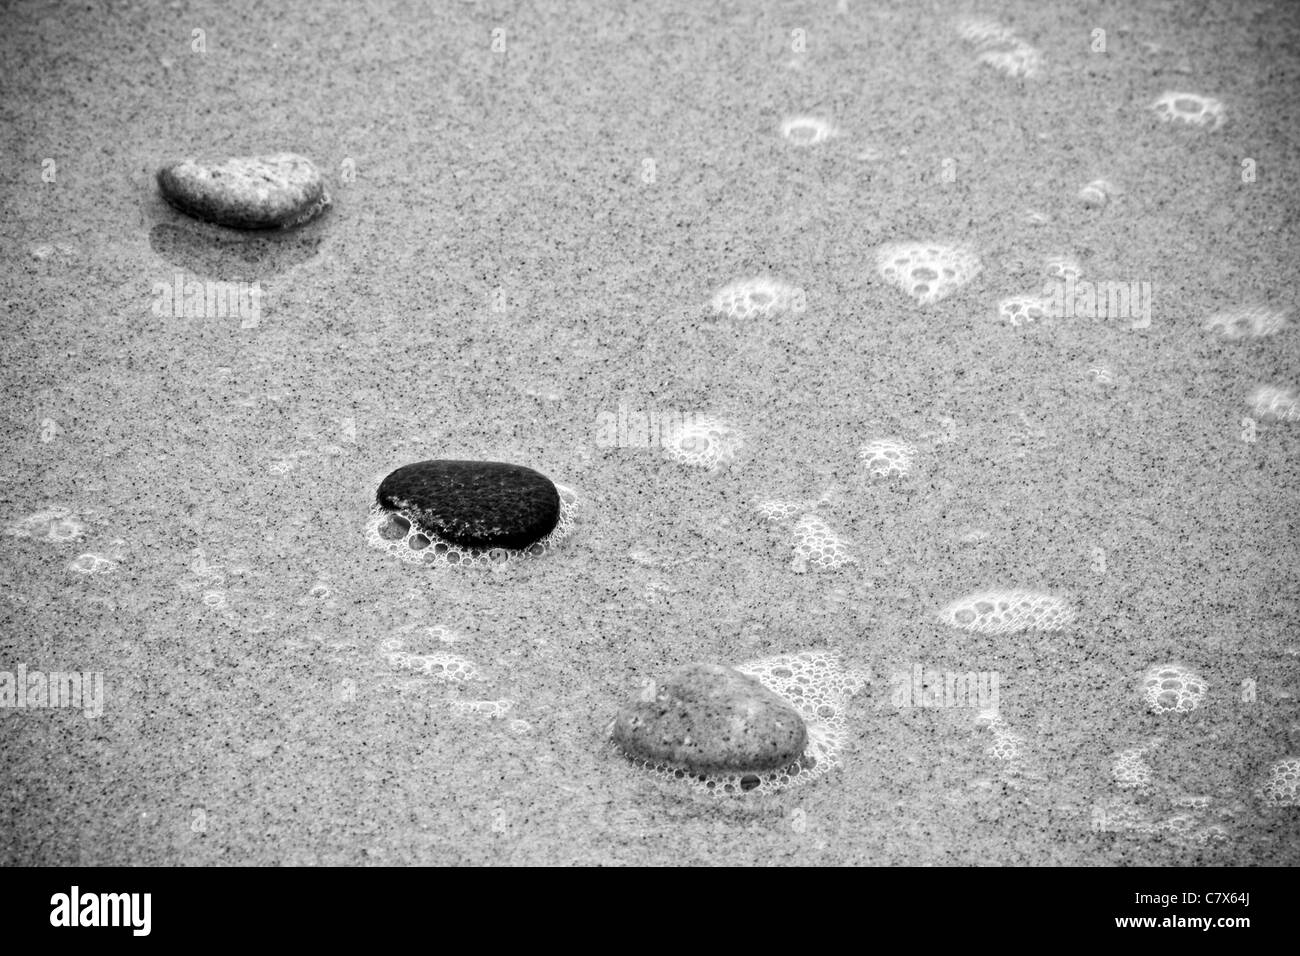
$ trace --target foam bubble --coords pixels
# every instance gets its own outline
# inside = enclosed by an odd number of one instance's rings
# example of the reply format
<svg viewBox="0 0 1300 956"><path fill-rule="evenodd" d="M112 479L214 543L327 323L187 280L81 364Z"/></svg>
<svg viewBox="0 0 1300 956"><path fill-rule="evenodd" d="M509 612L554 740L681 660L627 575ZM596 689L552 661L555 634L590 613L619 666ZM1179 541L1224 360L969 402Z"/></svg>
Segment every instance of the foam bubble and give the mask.
<svg viewBox="0 0 1300 956"><path fill-rule="evenodd" d="M1112 832L1127 831L1148 834L1155 832L1150 817L1136 804L1129 799L1112 798L1100 802L1097 807L1105 822L1105 829Z"/></svg>
<svg viewBox="0 0 1300 956"><path fill-rule="evenodd" d="M32 245L29 250L31 255L38 260L46 260L58 251L60 259L65 258L73 259L80 256L80 249L76 244L64 241L59 241L52 243L40 243Z"/></svg>
<svg viewBox="0 0 1300 956"><path fill-rule="evenodd" d="M1064 280L1077 279L1082 276L1083 271L1076 258L1066 255L1055 255L1047 257L1044 263L1044 271L1047 275Z"/></svg>
<svg viewBox="0 0 1300 956"><path fill-rule="evenodd" d="M1047 303L1041 297L1031 294L1013 296L1000 301L998 307L999 317L1014 327L1038 321L1046 317L1047 313Z"/></svg>
<svg viewBox="0 0 1300 956"><path fill-rule="evenodd" d="M1042 55L1040 51L1022 40L1014 31L991 20L982 18L961 18L956 23L957 31L962 40L981 51L978 61L994 68L1012 78L1028 78L1038 74L1042 65Z"/></svg>
<svg viewBox="0 0 1300 956"><path fill-rule="evenodd" d="M81 537L85 531L85 526L69 509L57 506L30 515L9 524L5 529L5 534L17 537L38 539L58 543L71 542Z"/></svg>
<svg viewBox="0 0 1300 956"><path fill-rule="evenodd" d="M404 562L438 567L453 566L501 569L516 560L539 557L555 549L571 532L575 523L579 498L574 490L556 483L561 502L560 517L554 529L542 539L522 549L498 548L485 549L465 547L453 544L420 528L404 512L387 510L376 504L371 507L366 526L367 541L370 546L396 556Z"/></svg>
<svg viewBox="0 0 1300 956"><path fill-rule="evenodd" d="M1204 697L1207 689L1205 681L1189 668L1176 664L1165 664L1151 666L1142 676L1140 684L1141 696L1147 707L1156 713L1188 713L1196 708Z"/></svg>
<svg viewBox="0 0 1300 956"><path fill-rule="evenodd" d="M457 643L462 639L460 634L445 625L436 625L426 628L427 635L432 639L445 644Z"/></svg>
<svg viewBox="0 0 1300 956"><path fill-rule="evenodd" d="M1279 807L1291 807L1300 806L1300 756L1290 755L1275 761L1266 771L1262 782L1255 792L1256 797L1268 806Z"/></svg>
<svg viewBox="0 0 1300 956"><path fill-rule="evenodd" d="M1216 99L1198 94L1172 91L1166 91L1154 100L1150 107L1162 122L1176 121L1193 126L1217 129L1222 126L1226 118L1224 104Z"/></svg>
<svg viewBox="0 0 1300 956"><path fill-rule="evenodd" d="M801 115L787 118L780 124L780 134L794 146L802 148L820 144L838 135L838 130L828 121L812 116Z"/></svg>
<svg viewBox="0 0 1300 956"><path fill-rule="evenodd" d="M698 773L671 765L629 758L637 766L661 778L685 782L695 790L716 796L773 793L790 787L801 786L821 777L842 764L842 752L847 742L846 712L849 701L868 681L866 675L844 667L837 653L830 651L807 651L759 659L736 665L734 669L755 679L789 703L806 723L807 743L804 755L788 766L777 770L748 773Z"/></svg>
<svg viewBox="0 0 1300 956"><path fill-rule="evenodd" d="M993 742L985 749L988 755L997 760L1019 765L1025 757L1027 740L1023 735L1013 730L999 717L993 717L987 725L993 734Z"/></svg>
<svg viewBox="0 0 1300 956"><path fill-rule="evenodd" d="M1247 399L1256 417L1286 421L1300 420L1300 399L1295 388L1264 385L1256 388Z"/></svg>
<svg viewBox="0 0 1300 956"><path fill-rule="evenodd" d="M866 462L872 474L880 477L903 476L910 472L916 452L915 447L899 439L891 438L880 438L868 442L859 449L859 457Z"/></svg>
<svg viewBox="0 0 1300 956"><path fill-rule="evenodd" d="M754 506L756 513L765 520L773 522L782 522L790 520L800 514L809 510L811 506L808 502L785 500L770 499L757 501Z"/></svg>
<svg viewBox="0 0 1300 956"><path fill-rule="evenodd" d="M1170 837L1182 840L1193 840L1202 844L1227 840L1230 834L1226 827L1206 820L1210 797L1176 798L1170 801L1172 812L1162 818L1153 809L1146 791L1148 784L1147 780L1127 785L1117 780L1118 785L1139 793L1125 798L1111 798L1097 803L1095 819L1107 832L1127 832L1153 837Z"/></svg>
<svg viewBox="0 0 1300 956"><path fill-rule="evenodd" d="M386 655L388 662L395 668L420 672L436 681L457 683L481 679L482 675L473 661L450 653L440 652L429 654L416 654L395 650Z"/></svg>
<svg viewBox="0 0 1300 956"><path fill-rule="evenodd" d="M1012 633L1027 630L1058 631L1074 621L1077 612L1067 599L1042 592L1015 589L978 592L959 598L939 611L939 620L955 628L987 634Z"/></svg>
<svg viewBox="0 0 1300 956"><path fill-rule="evenodd" d="M1144 757L1154 744L1150 744L1145 747L1135 748L1118 752L1114 757L1111 772L1116 785L1124 789L1144 788L1149 787L1152 781L1153 769Z"/></svg>
<svg viewBox="0 0 1300 956"><path fill-rule="evenodd" d="M667 458L678 463L715 472L733 465L738 451L744 444L744 435L740 430L718 419L703 416L679 425L674 423L662 437L663 450Z"/></svg>
<svg viewBox="0 0 1300 956"><path fill-rule="evenodd" d="M416 637L390 637L381 642L379 649L390 665L399 670L416 671L439 682L456 683L484 679L475 662L463 656L436 649L458 641L460 636L444 625L425 626ZM408 632L413 629L409 624L403 631Z"/></svg>
<svg viewBox="0 0 1300 956"><path fill-rule="evenodd" d="M809 564L817 568L834 570L856 562L848 543L828 526L819 516L809 514L803 516L796 524L792 533L793 565L796 571L806 570Z"/></svg>
<svg viewBox="0 0 1300 956"><path fill-rule="evenodd" d="M1099 208L1106 205L1112 195L1118 192L1115 186L1105 179L1098 179L1090 182L1081 187L1078 193L1078 198L1085 206Z"/></svg>
<svg viewBox="0 0 1300 956"><path fill-rule="evenodd" d="M946 298L971 281L983 269L979 257L965 246L936 243L905 242L884 244L876 252L876 266L881 277L897 286L922 305L932 304Z"/></svg>
<svg viewBox="0 0 1300 956"><path fill-rule="evenodd" d="M1041 52L1028 44L1019 43L1006 50L989 50L981 53L978 58L979 62L983 63L1012 78L1029 78L1035 76L1040 72L1043 61Z"/></svg>
<svg viewBox="0 0 1300 956"><path fill-rule="evenodd" d="M748 320L757 317L775 316L788 311L801 312L806 306L806 298L802 289L769 277L751 277L731 283L716 291L711 303L714 312L723 314L732 319Z"/></svg>
<svg viewBox="0 0 1300 956"><path fill-rule="evenodd" d="M1037 760L1033 758L1029 751L1027 737L1016 731L993 709L986 709L980 713L978 720L986 725L992 734L993 740L986 748L986 754L991 758L1005 765L1006 772L1012 776L1025 777L1040 781L1047 778Z"/></svg>
<svg viewBox="0 0 1300 956"><path fill-rule="evenodd" d="M514 708L514 700L504 699L494 700L478 700L468 701L452 700L447 702L448 706L452 713L458 716L476 716L483 715L490 719L502 719Z"/></svg>
<svg viewBox="0 0 1300 956"><path fill-rule="evenodd" d="M1229 340L1266 337L1277 333L1290 326L1290 315L1288 311L1273 309L1258 305L1248 305L1219 312L1209 317L1204 325L1207 330Z"/></svg>
<svg viewBox="0 0 1300 956"><path fill-rule="evenodd" d="M87 553L81 555L71 563L70 569L85 574L112 573L117 567L117 563L101 555L92 553Z"/></svg>
<svg viewBox="0 0 1300 956"><path fill-rule="evenodd" d="M985 18L963 17L956 21L955 26L959 36L966 42L981 47L1016 44L1019 40L1014 31L990 19Z"/></svg>

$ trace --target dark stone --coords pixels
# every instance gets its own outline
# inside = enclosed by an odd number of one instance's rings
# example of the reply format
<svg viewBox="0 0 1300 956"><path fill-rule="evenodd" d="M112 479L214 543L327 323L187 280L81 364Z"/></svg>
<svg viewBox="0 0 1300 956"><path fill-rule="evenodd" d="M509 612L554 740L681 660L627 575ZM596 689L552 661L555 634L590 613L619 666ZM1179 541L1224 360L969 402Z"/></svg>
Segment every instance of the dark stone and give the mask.
<svg viewBox="0 0 1300 956"><path fill-rule="evenodd" d="M377 492L379 506L406 515L417 528L457 546L479 549L505 548L523 549L545 537L557 526L561 511L560 495L551 480L527 467L497 462L430 460L401 467L386 477Z"/></svg>
<svg viewBox="0 0 1300 956"><path fill-rule="evenodd" d="M219 164L210 164L191 159L174 163L159 170L157 180L164 198L175 208L197 219L233 228L251 230L290 228L304 224L323 212L330 202L322 177L314 165L304 157L288 153L267 156L230 158Z"/></svg>
<svg viewBox="0 0 1300 956"><path fill-rule="evenodd" d="M648 687L636 700L622 709L616 719L613 738L628 755L700 772L750 773L784 768L803 755L808 740L805 722L788 702L751 677L722 665L697 663L679 669L661 683ZM756 777L747 787L742 779L742 789L752 789L758 782Z"/></svg>

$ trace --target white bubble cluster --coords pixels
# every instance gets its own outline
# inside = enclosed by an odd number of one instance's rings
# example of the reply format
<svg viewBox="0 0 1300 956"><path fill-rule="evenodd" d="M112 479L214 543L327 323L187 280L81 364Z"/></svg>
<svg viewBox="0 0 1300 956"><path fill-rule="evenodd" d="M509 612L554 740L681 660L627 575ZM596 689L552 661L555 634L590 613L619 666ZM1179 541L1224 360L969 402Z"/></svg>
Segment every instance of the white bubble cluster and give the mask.
<svg viewBox="0 0 1300 956"><path fill-rule="evenodd" d="M1282 421L1291 421L1300 420L1300 399L1295 388L1264 385L1255 389L1248 398L1248 402L1253 412L1257 417Z"/></svg>
<svg viewBox="0 0 1300 956"><path fill-rule="evenodd" d="M1014 327L1035 323L1051 315L1055 304L1046 292L1034 291L1005 298L998 303L998 317ZM1042 263L1042 274L1046 277L1068 283L1078 280L1082 275L1082 268L1074 257L1063 254L1048 256Z"/></svg>
<svg viewBox="0 0 1300 956"><path fill-rule="evenodd" d="M831 651L806 651L760 659L736 665L736 670L757 680L792 706L804 721L807 729L807 744L804 754L789 766L775 770L731 773L698 773L670 765L629 757L635 765L662 778L685 782L696 790L717 796L773 793L786 788L805 785L842 764L842 751L847 743L846 710L850 699L867 684L867 675L845 667L836 653Z"/></svg>
<svg viewBox="0 0 1300 956"><path fill-rule="evenodd" d="M481 679L481 675L476 666L471 660L449 653L416 654L397 651L387 655L388 661L396 668L419 671L435 680L445 682L462 682Z"/></svg>
<svg viewBox="0 0 1300 956"><path fill-rule="evenodd" d="M34 538L55 543L62 543L76 540L84 534L85 526L68 508L56 506L30 515L9 524L5 529L5 534L22 538Z"/></svg>
<svg viewBox="0 0 1300 956"><path fill-rule="evenodd" d="M82 574L105 574L113 572L118 566L116 562L102 555L94 553L86 553L81 555L71 563L70 569Z"/></svg>
<svg viewBox="0 0 1300 956"><path fill-rule="evenodd" d="M867 463L867 467L873 475L880 477L904 476L910 472L916 452L915 447L899 439L889 438L880 438L868 442L859 449L859 457Z"/></svg>
<svg viewBox="0 0 1300 956"><path fill-rule="evenodd" d="M433 625L425 629L430 638L434 639L442 643L449 644L461 641L461 636L450 628L444 625Z"/></svg>
<svg viewBox="0 0 1300 956"><path fill-rule="evenodd" d="M1030 752L1026 736L1013 729L994 707L981 710L978 719L979 723L987 727L993 738L985 750L988 756L1002 765L1005 772L1010 776L1021 777L1040 782L1046 780L1047 776L1038 759Z"/></svg>
<svg viewBox="0 0 1300 956"><path fill-rule="evenodd" d="M1145 705L1155 713L1189 713L1199 705L1207 690L1206 682L1189 668L1177 664L1153 665L1141 677L1141 694Z"/></svg>
<svg viewBox="0 0 1300 956"><path fill-rule="evenodd" d="M795 570L805 570L810 565L817 568L834 570L857 561L851 553L849 544L816 515L809 514L802 517L796 524L792 533L792 543Z"/></svg>
<svg viewBox="0 0 1300 956"><path fill-rule="evenodd" d="M707 417L700 417L692 420L670 426L662 437L663 449L667 458L680 464L715 472L725 469L735 463L737 452L744 446L744 435L740 430L718 419Z"/></svg>
<svg viewBox="0 0 1300 956"><path fill-rule="evenodd" d="M1212 130L1221 127L1226 119L1224 104L1216 99L1198 94L1172 91L1165 91L1149 107L1163 123L1175 121L1198 127L1208 127Z"/></svg>
<svg viewBox="0 0 1300 956"><path fill-rule="evenodd" d="M29 250L31 255L38 260L45 260L57 252L63 257L74 258L80 255L80 249L73 243L60 241L53 243L40 243L32 245Z"/></svg>
<svg viewBox="0 0 1300 956"><path fill-rule="evenodd" d="M1016 34L1010 28L1005 27L990 19L967 17L958 20L955 25L958 34L965 42L978 46L1005 45L1016 42Z"/></svg>
<svg viewBox="0 0 1300 956"><path fill-rule="evenodd" d="M940 243L905 242L885 244L878 249L875 257L878 273L886 280L897 286L922 305L933 304L951 295L980 273L982 266L980 258L966 246Z"/></svg>
<svg viewBox="0 0 1300 956"><path fill-rule="evenodd" d="M955 628L987 634L1013 633L1026 630L1054 631L1062 629L1074 620L1076 611L1067 599L1046 593L1019 589L985 591L967 595L950 603L939 612L939 620Z"/></svg>
<svg viewBox="0 0 1300 956"><path fill-rule="evenodd" d="M1197 804L1188 812L1177 812L1161 820L1147 808L1129 799L1125 800L1117 799L1098 804L1095 809L1103 829L1109 832L1126 832L1144 836L1192 839L1201 844L1220 842L1228 838L1228 831L1223 825L1212 823L1206 824L1204 818L1207 804Z"/></svg>
<svg viewBox="0 0 1300 956"><path fill-rule="evenodd" d="M1071 256L1065 255L1054 255L1048 257L1044 263L1044 271L1048 276L1064 280L1078 279L1082 276L1083 271L1077 260Z"/></svg>
<svg viewBox="0 0 1300 956"><path fill-rule="evenodd" d="M1151 786L1153 771L1145 756L1151 746L1121 751L1115 755L1112 765L1112 776L1117 786L1124 789L1143 788Z"/></svg>
<svg viewBox="0 0 1300 956"><path fill-rule="evenodd" d="M753 507L757 514L765 520L773 522L785 522L809 510L810 506L808 502L774 499L757 501Z"/></svg>
<svg viewBox="0 0 1300 956"><path fill-rule="evenodd" d="M438 682L456 683L481 679L482 675L474 662L461 656L445 652L418 652L409 650L402 638L389 638L381 643L380 648L389 664L395 668L420 672ZM441 639L443 634L452 633L445 626L440 625L424 629L431 639Z"/></svg>
<svg viewBox="0 0 1300 956"><path fill-rule="evenodd" d="M983 51L978 58L980 62L990 66L1010 77L1017 78L1028 78L1038 74L1043 62L1041 52L1028 44L1019 43L1014 46L1006 49Z"/></svg>
<svg viewBox="0 0 1300 956"><path fill-rule="evenodd" d="M744 320L778 315L787 311L802 312L806 307L806 295L802 289L769 277L755 277L736 281L718 290L713 297L711 304L713 311L734 319Z"/></svg>
<svg viewBox="0 0 1300 956"><path fill-rule="evenodd" d="M990 719L988 726L993 734L993 741L986 749L986 753L992 758L1018 767L1025 757L1027 740L1023 735L1011 729L1001 717L995 716Z"/></svg>
<svg viewBox="0 0 1300 956"><path fill-rule="evenodd" d="M452 713L458 716L474 716L483 715L491 719L502 719L514 708L514 701L506 698L496 700L480 700L468 701L452 700L447 702Z"/></svg>
<svg viewBox="0 0 1300 956"><path fill-rule="evenodd" d="M1046 317L1048 313L1048 304L1042 297L1031 294L1025 294L1009 297L1000 301L998 305L998 313L1000 318L1012 326L1016 327L1036 322Z"/></svg>
<svg viewBox="0 0 1300 956"><path fill-rule="evenodd" d="M957 21L957 32L962 39L980 51L978 60L1013 78L1027 78L1035 76L1040 72L1043 61L1041 52L1019 38L1014 31L991 20L976 18L964 18Z"/></svg>
<svg viewBox="0 0 1300 956"><path fill-rule="evenodd" d="M455 545L418 527L406 513L388 510L376 505L371 508L366 526L367 541L370 546L395 556L406 563L439 567L449 566L491 568L501 568L516 560L539 557L555 549L571 532L575 523L579 499L575 491L557 483L561 504L560 517L554 529L542 539L522 549L501 548L481 549Z"/></svg>
<svg viewBox="0 0 1300 956"><path fill-rule="evenodd" d="M1288 756L1274 762L1268 769L1260 786L1256 791L1256 797L1267 805L1275 807L1293 807L1300 806L1300 756Z"/></svg>
<svg viewBox="0 0 1300 956"><path fill-rule="evenodd" d="M1236 340L1265 337L1278 333L1290 325L1290 312L1274 309L1259 305L1249 305L1215 313L1206 320L1205 328L1227 340Z"/></svg>

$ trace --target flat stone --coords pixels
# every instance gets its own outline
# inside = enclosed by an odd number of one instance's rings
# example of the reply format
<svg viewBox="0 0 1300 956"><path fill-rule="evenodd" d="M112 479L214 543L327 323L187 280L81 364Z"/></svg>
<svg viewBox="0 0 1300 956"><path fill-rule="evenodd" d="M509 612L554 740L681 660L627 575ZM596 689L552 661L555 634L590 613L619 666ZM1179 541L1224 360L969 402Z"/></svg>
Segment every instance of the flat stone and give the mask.
<svg viewBox="0 0 1300 956"><path fill-rule="evenodd" d="M666 763L699 772L740 772L774 770L787 766L803 754L807 743L807 729L797 710L758 681L731 668L716 664L696 663L678 669L663 682L651 686L619 712L612 737L628 755L660 763Z"/></svg>
<svg viewBox="0 0 1300 956"><path fill-rule="evenodd" d="M169 204L192 217L225 226L248 230L286 228L304 224L324 211L330 200L320 173L310 160L296 154L282 153L265 156L229 158L217 164L208 164L189 158L162 168L156 175L160 190Z"/></svg>
<svg viewBox="0 0 1300 956"><path fill-rule="evenodd" d="M459 547L523 549L547 536L558 524L562 508L558 491L551 480L528 467L496 462L441 460L430 460L401 467L386 477L378 489L377 500L381 508L402 513L420 530Z"/></svg>

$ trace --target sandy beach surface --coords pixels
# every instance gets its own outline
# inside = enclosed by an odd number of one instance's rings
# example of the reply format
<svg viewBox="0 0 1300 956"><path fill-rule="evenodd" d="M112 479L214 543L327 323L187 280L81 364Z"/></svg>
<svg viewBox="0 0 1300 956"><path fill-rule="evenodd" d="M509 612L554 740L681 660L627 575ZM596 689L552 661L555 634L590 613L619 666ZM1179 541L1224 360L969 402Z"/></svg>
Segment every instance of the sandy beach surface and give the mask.
<svg viewBox="0 0 1300 956"><path fill-rule="evenodd" d="M1292 3L533 2L289 3L19 4L0 15L4 83L1 179L0 671L97 674L103 705L0 708L0 864L1298 864L1300 811L1269 774L1300 751L1300 491L1299 332L1300 6ZM826 650L867 683L845 706L842 764L802 787L720 798L644 772L613 749L609 725L643 682L693 660L729 663ZM408 564L367 544L366 521L380 480L397 466L431 457L516 462L544 472L577 498L575 531L552 553L493 571ZM308 155L326 175L333 207L296 232L250 236L197 225L161 201L153 176L170 159L283 152ZM1083 280L1134 283L1150 314L1004 321L998 303L1043 288L1052 257L1073 259ZM939 619L952 599L999 587L1063 595L1078 614L1060 630L978 634ZM877 253L892 242L965 247L981 270L939 301L923 305L879 272ZM724 422L740 440L717 469L676 462L638 422L652 415ZM997 717L967 702L901 700L899 675L915 671L997 676ZM713 295L729 283L769 275L799 293L788 307L745 318L715 312ZM1195 676L1202 693L1181 711L1157 712L1142 695L1143 674L1168 664ZM810 515L841 539L842 567L800 560L791 543ZM1213 98L1223 110L1215 122L1162 121L1152 102L1169 90ZM1250 306L1290 318L1274 333L1225 338L1208 320ZM174 309L161 290L198 281L236 295L242 309ZM906 473L877 476L859 450L885 437L911 446ZM806 144L784 121L818 118L826 141ZM1251 399L1264 386L1293 391L1267 415ZM787 520L765 520L759 504L795 502ZM411 664L452 654L472 671Z"/></svg>

